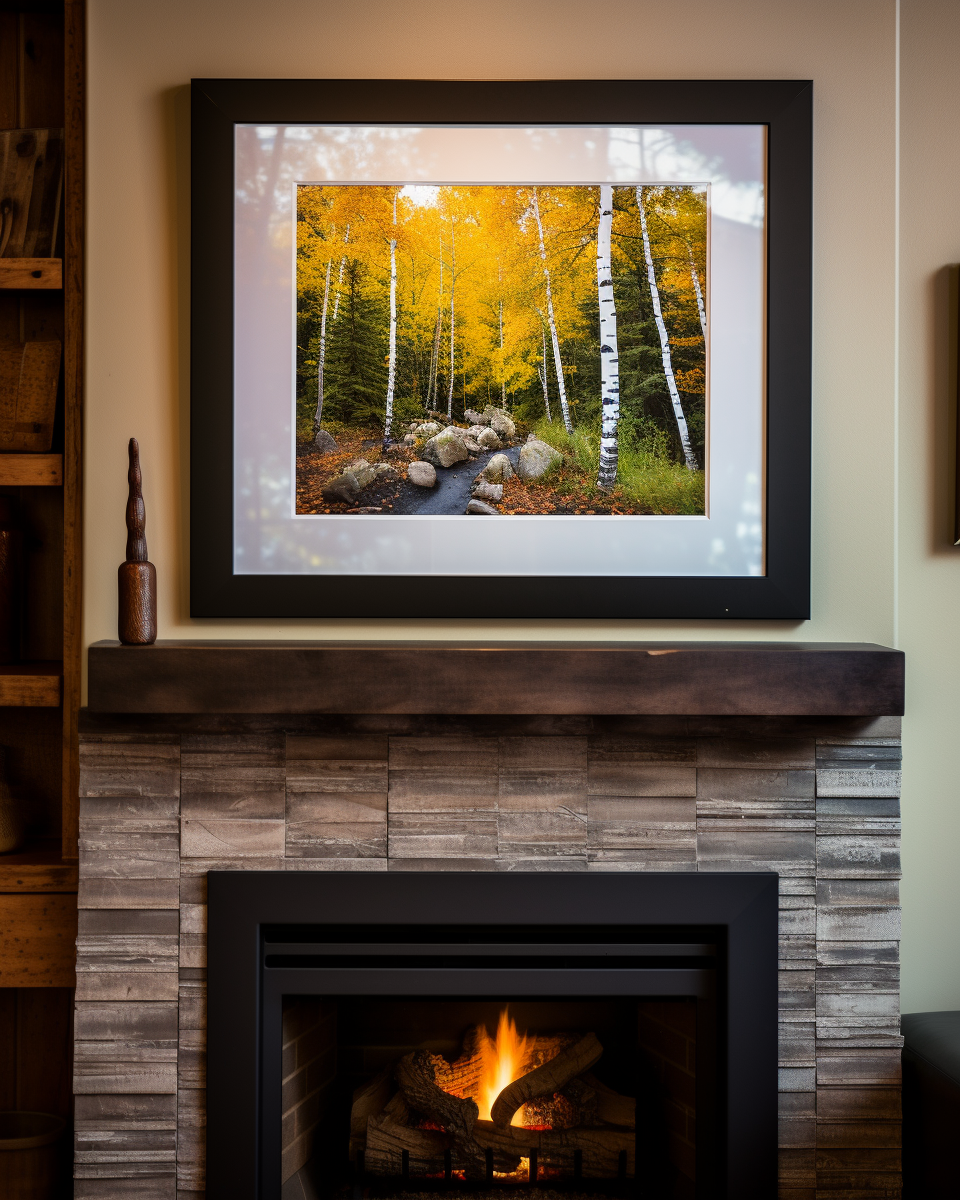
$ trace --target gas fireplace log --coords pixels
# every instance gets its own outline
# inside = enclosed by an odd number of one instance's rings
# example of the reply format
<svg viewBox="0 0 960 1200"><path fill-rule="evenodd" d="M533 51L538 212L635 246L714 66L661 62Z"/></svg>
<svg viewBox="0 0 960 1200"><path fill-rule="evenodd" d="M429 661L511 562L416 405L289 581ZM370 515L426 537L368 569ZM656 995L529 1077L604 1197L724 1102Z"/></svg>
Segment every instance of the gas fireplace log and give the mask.
<svg viewBox="0 0 960 1200"><path fill-rule="evenodd" d="M635 1135L630 1131L609 1129L581 1128L539 1131L516 1127L499 1128L491 1122L478 1121L474 1131L475 1138L481 1147L493 1149L498 1156L512 1154L519 1157L529 1157L531 1151L536 1149L541 1165L571 1166L575 1150L581 1151L584 1176L596 1178L613 1178L618 1175L620 1152L626 1151L628 1172L633 1174L635 1155Z"/></svg>
<svg viewBox="0 0 960 1200"><path fill-rule="evenodd" d="M595 1091L597 1098L597 1116L606 1123L632 1129L636 1129L636 1099L631 1096L626 1096L618 1093L587 1071L582 1077L584 1083Z"/></svg>
<svg viewBox="0 0 960 1200"><path fill-rule="evenodd" d="M381 1113L395 1089L391 1070L386 1068L371 1080L354 1091L350 1120L350 1153L352 1159L358 1150L363 1150L367 1127L368 1119Z"/></svg>
<svg viewBox="0 0 960 1200"><path fill-rule="evenodd" d="M463 1040L463 1048L460 1057L451 1065L444 1060L436 1066L435 1080L443 1089L457 1096L475 1098L479 1093L483 1069L483 1062L481 1050L482 1040L485 1032L481 1026L476 1026L469 1029Z"/></svg>
<svg viewBox="0 0 960 1200"><path fill-rule="evenodd" d="M584 1176L595 1178L616 1178L619 1171L619 1157L622 1151L626 1153L627 1176L635 1176L636 1136L632 1131L606 1129L581 1128L577 1129L546 1131L540 1134L540 1160L546 1165L552 1161L569 1162L577 1149L582 1152L582 1167Z"/></svg>
<svg viewBox="0 0 960 1200"><path fill-rule="evenodd" d="M393 1115L385 1111L378 1115L369 1117L367 1123L364 1168L377 1174L397 1175L401 1173L402 1153L405 1149L409 1154L411 1172L418 1174L438 1174L444 1170L444 1152L453 1146L452 1138L439 1131L418 1129L395 1119Z"/></svg>
<svg viewBox="0 0 960 1200"><path fill-rule="evenodd" d="M580 1124L588 1126L606 1124L635 1129L635 1119L636 1101L633 1097L621 1095L608 1087L588 1071L565 1085L560 1094L574 1106L581 1117Z"/></svg>
<svg viewBox="0 0 960 1200"><path fill-rule="evenodd" d="M437 1067L446 1063L441 1057L419 1049L402 1058L396 1066L395 1078L406 1100L411 1107L444 1128L458 1142L472 1140L472 1133L479 1114L478 1106L472 1099L456 1097L443 1090L436 1082Z"/></svg>
<svg viewBox="0 0 960 1200"><path fill-rule="evenodd" d="M474 1099L456 1097L443 1090L436 1082L437 1071L450 1065L441 1057L419 1049L401 1059L395 1068L395 1078L407 1103L411 1108L442 1128L452 1139L458 1154L458 1160L469 1178L484 1178L486 1173L485 1155L473 1135L479 1111ZM497 1170L514 1170L517 1161L494 1164Z"/></svg>
<svg viewBox="0 0 960 1200"><path fill-rule="evenodd" d="M464 1037L462 1053L455 1062L449 1064L444 1060L437 1064L435 1080L445 1090L457 1096L475 1098L479 1097L484 1069L484 1063L482 1050L484 1039L488 1036L483 1026L476 1026L469 1029ZM527 1041L532 1044L531 1057L534 1066L539 1066L548 1062L564 1049L577 1041L576 1034L565 1034L532 1037Z"/></svg>
<svg viewBox="0 0 960 1200"><path fill-rule="evenodd" d="M603 1054L603 1048L594 1033L588 1033L572 1045L564 1049L548 1062L516 1080L501 1091L492 1106L491 1113L494 1124L501 1128L507 1128L517 1110L528 1101L560 1091L565 1084L594 1065Z"/></svg>

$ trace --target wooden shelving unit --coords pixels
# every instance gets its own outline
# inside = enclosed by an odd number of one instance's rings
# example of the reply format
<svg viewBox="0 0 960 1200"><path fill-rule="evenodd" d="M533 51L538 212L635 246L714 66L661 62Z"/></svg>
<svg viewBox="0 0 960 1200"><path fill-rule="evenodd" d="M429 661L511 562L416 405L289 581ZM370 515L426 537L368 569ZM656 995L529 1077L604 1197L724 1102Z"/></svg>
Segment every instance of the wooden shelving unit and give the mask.
<svg viewBox="0 0 960 1200"><path fill-rule="evenodd" d="M24 804L32 839L15 854L0 855L0 1109L35 1109L70 1117L71 1033L77 925L77 872L78 716L80 688L81 510L80 476L82 411L85 0L23 0L0 8L0 129L63 130L63 200L54 258L0 258L0 314L6 330L19 328L21 342L61 340L62 373L51 453L0 453L0 492L15 497L24 534L24 613L20 662L0 666L0 735L14 796Z"/></svg>

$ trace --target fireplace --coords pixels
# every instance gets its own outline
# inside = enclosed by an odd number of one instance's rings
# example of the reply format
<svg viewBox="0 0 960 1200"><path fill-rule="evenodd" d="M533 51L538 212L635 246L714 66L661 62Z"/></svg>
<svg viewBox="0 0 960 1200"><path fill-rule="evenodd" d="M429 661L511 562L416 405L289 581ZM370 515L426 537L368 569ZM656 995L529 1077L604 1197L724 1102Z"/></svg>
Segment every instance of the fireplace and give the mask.
<svg viewBox="0 0 960 1200"><path fill-rule="evenodd" d="M253 1200L293 1197L395 1199L432 1193L507 1197L536 1185L583 1200L610 1197L766 1199L776 1188L777 1050L777 876L763 873L559 876L431 873L371 876L225 872L209 876L208 1159L212 1195ZM306 1152L307 1161L294 1177L290 1169Z"/></svg>
<svg viewBox="0 0 960 1200"><path fill-rule="evenodd" d="M348 1193L379 1200L415 1180L418 1192L485 1191L485 1178L455 1177L454 1146L417 1180L417 1160L360 1163L350 1129L354 1096L390 1067L421 1049L453 1065L480 1024L495 1038L502 1008L529 1039L596 1036L603 1056L575 1079L634 1102L634 1169L588 1181L589 1156L549 1160L561 1120L521 1118L541 1138L497 1191L597 1197L646 1186L706 1186L707 1170L760 1170L776 1146L779 1200L899 1195L899 718L903 695L902 655L876 647L798 644L503 646L196 643L90 649L90 708L81 715L80 876L75 1077L76 1200L236 1200L262 1181L285 1198L316 1168ZM274 946L359 946L352 970L399 972L400 967L356 962L384 945L432 984L376 997L353 985L337 995L306 966L267 965L264 934L299 926ZM544 987L550 955L510 949L547 945L552 928L567 952L578 946L629 946L630 968L647 982L634 995L563 993ZM744 958L751 950L730 891L756 880L777 890L779 994L760 1014ZM462 929L455 944L485 985L437 995L437 925ZM492 979L473 935L486 926L501 969L538 971L536 995ZM775 1017L779 1030L776 1130L756 1132L768 1113L762 1044ZM281 971L301 972L306 984L273 1000L269 1040L259 1050L260 996ZM698 971L706 993L651 993L653 971ZM211 880L210 1094L207 1090L207 879ZM613 969L608 955L582 955L580 985ZM216 901L225 871L238 877L226 914ZM382 927L430 953L401 954ZM591 1102L581 1088L581 1134L590 1127ZM278 1087L281 1095L264 1120L264 1088ZM526 914L520 901L532 894L549 902ZM428 997L429 1028L413 1028ZM374 1045L370 1026L396 1031ZM237 973L226 1000L217 989Z"/></svg>

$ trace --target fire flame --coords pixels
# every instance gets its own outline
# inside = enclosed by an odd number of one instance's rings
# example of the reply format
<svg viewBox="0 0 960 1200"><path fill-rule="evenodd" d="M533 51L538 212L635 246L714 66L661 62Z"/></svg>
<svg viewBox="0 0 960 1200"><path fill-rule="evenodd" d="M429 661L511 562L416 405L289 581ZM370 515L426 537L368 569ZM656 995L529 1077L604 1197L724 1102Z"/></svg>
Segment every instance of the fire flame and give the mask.
<svg viewBox="0 0 960 1200"><path fill-rule="evenodd" d="M508 1009L504 1008L500 1014L495 1041L484 1029L480 1047L482 1062L482 1075L477 1099L480 1120L491 1120L491 1110L493 1104L503 1089L526 1073L534 1048L534 1040L519 1035L515 1022L509 1018ZM515 1126L523 1126L523 1106L513 1117L511 1124Z"/></svg>

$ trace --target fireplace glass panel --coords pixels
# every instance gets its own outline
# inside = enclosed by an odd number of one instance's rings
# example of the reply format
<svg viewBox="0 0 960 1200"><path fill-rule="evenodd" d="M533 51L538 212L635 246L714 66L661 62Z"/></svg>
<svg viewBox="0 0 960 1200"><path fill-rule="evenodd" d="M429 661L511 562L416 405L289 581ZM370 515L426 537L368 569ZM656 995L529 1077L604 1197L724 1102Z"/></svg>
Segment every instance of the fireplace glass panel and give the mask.
<svg viewBox="0 0 960 1200"><path fill-rule="evenodd" d="M559 1194L583 1200L605 1197L688 1200L696 1195L696 1156L698 1000L691 997L466 998L284 995L282 1009L282 1176L284 1200L410 1200L421 1195L521 1196ZM701 1043L700 1051L709 1075L712 1046Z"/></svg>

